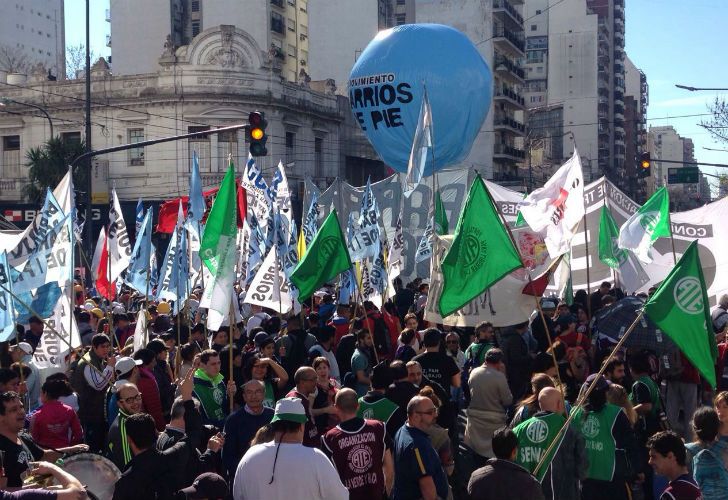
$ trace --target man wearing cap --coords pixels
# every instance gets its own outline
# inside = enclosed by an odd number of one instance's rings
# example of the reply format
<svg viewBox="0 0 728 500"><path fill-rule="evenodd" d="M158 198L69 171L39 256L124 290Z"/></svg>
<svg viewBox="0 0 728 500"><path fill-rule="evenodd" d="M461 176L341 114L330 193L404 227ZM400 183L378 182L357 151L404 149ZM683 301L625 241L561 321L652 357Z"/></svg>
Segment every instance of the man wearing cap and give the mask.
<svg viewBox="0 0 728 500"><path fill-rule="evenodd" d="M106 392L114 376L114 368L117 358L111 354L111 344L109 338L103 334L95 334L91 341L91 349L81 358L70 379L70 383L78 395L79 405L78 414L84 431L84 435L93 453L105 449L107 424L105 417Z"/></svg>
<svg viewBox="0 0 728 500"><path fill-rule="evenodd" d="M129 357L122 357L117 360L114 371L115 372L116 382L110 385L106 397L106 420L110 426L118 415L118 396L117 391L123 384L128 383L137 384L139 376L139 371L138 366L142 365L142 360Z"/></svg>
<svg viewBox="0 0 728 500"><path fill-rule="evenodd" d="M175 497L175 500L223 500L227 498L229 493L228 485L224 478L217 474L211 472L207 472L197 476L191 486L181 489Z"/></svg>
<svg viewBox="0 0 728 500"><path fill-rule="evenodd" d="M165 428L166 422L164 418L161 400L158 386L153 371L154 366L156 363L156 356L153 350L144 348L137 350L134 354L134 359L143 361L138 367L139 375L136 383L142 395L142 406L145 412L149 414L154 418L157 430L161 432Z"/></svg>
<svg viewBox="0 0 728 500"><path fill-rule="evenodd" d="M394 441L395 480L391 497L394 500L425 499L448 498L448 486L447 477L443 469L437 452L433 447L427 432L435 422L438 410L430 398L421 396L414 396L407 405L407 423L398 431Z"/></svg>
<svg viewBox="0 0 728 500"><path fill-rule="evenodd" d="M33 348L28 342L21 342L10 347L11 359L13 363L21 363L30 369L30 373L25 380L27 390L28 406L29 411L35 410L39 406L40 392L40 374L38 369L33 360Z"/></svg>
<svg viewBox="0 0 728 500"><path fill-rule="evenodd" d="M35 351L40 343L42 338L43 333L44 325L41 319L36 316L31 316L29 319L29 329L25 331L24 335L22 340L28 343L33 347L33 351Z"/></svg>
<svg viewBox="0 0 728 500"><path fill-rule="evenodd" d="M394 478L394 469L391 451L394 442L387 436L384 424L379 421L365 419L357 416L359 405L356 392L348 388L342 388L335 396L335 407L341 423L326 433L322 438L323 450L330 457L350 495L350 500L379 500L384 498L385 491L390 494Z"/></svg>
<svg viewBox="0 0 728 500"><path fill-rule="evenodd" d="M142 412L142 396L136 385L129 383L124 383L117 390L119 413L110 427L108 432L107 457L122 471L126 470L126 466L132 458L132 452L126 439L126 423L129 416Z"/></svg>
<svg viewBox="0 0 728 500"><path fill-rule="evenodd" d="M244 455L237 468L232 491L234 500L279 500L306 499L349 500L349 492L341 482L336 470L325 454L318 449L303 446L304 426L309 420L301 400L297 398L283 398L277 402L271 426L274 437L273 441L253 446Z"/></svg>
<svg viewBox="0 0 728 500"><path fill-rule="evenodd" d="M640 463L634 431L626 415L620 407L607 402L607 391L610 383L601 375L593 374L586 378L582 392L593 383L596 383L584 406L575 408L573 421L581 431L585 439L588 461L588 469L585 478L582 482L582 498L596 499L625 500L629 497L628 479L631 475L630 464L635 465Z"/></svg>

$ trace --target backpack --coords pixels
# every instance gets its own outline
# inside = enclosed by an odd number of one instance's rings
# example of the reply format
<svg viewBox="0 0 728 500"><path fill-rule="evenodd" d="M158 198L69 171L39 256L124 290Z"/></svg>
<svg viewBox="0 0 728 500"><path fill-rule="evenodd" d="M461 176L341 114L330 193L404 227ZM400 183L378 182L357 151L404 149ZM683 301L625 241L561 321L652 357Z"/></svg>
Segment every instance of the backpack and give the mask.
<svg viewBox="0 0 728 500"><path fill-rule="evenodd" d="M728 488L728 471L723 463L722 459L714 452L707 448L700 449L696 443L690 443L685 446L693 455L692 462L692 473L705 498L719 498L723 496Z"/></svg>
<svg viewBox="0 0 728 500"><path fill-rule="evenodd" d="M387 355L391 351L390 342L389 330L381 314L377 316L368 316L366 317L372 321L374 328L372 334L374 345L379 355Z"/></svg>
<svg viewBox="0 0 728 500"><path fill-rule="evenodd" d="M470 356L466 358L465 362L461 371L461 386L466 406L469 405L471 397L468 383L470 373L473 369L478 367L478 360L483 349L485 349L491 344L478 344L476 349L470 350Z"/></svg>

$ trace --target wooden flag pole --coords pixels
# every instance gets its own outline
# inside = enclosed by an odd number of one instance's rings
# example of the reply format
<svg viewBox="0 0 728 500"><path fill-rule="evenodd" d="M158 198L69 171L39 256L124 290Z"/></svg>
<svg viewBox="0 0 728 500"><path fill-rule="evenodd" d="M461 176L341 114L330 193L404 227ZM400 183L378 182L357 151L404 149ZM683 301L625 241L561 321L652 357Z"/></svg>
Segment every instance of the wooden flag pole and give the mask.
<svg viewBox="0 0 728 500"><path fill-rule="evenodd" d="M547 458L558 442L561 442L561 436L568 427L572 420L575 413L574 410L582 406L595 387L601 377L605 371L609 362L621 348L644 314L644 311L640 311L635 319L603 363L592 382L584 392L580 395L578 399L561 428L550 445L543 454L541 459L532 473L536 475L543 466Z"/></svg>
<svg viewBox="0 0 728 500"><path fill-rule="evenodd" d="M233 343L234 332L235 316L233 306L232 297L231 299L230 305L229 336L229 371L230 377L228 383L230 380L234 381L234 366ZM234 408L234 395L229 397L230 414L232 413Z"/></svg>
<svg viewBox="0 0 728 500"><path fill-rule="evenodd" d="M670 231L670 238L674 265L676 265L677 261L676 257L676 253L672 228L671 218L669 210L668 211L668 227Z"/></svg>
<svg viewBox="0 0 728 500"><path fill-rule="evenodd" d="M589 235L587 221L587 215L586 210L583 217L584 229L585 248L586 266L587 290L587 305L588 315L591 321L592 316L591 305L591 292L590 287L591 283L590 274L590 264L589 257L590 259L589 246Z"/></svg>

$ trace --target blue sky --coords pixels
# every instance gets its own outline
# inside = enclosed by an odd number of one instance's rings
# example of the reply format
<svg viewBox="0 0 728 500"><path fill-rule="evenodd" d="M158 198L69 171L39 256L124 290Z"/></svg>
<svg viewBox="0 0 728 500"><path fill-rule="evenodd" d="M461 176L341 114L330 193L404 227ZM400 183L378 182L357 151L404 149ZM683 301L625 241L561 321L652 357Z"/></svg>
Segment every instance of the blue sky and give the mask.
<svg viewBox="0 0 728 500"><path fill-rule="evenodd" d="M717 163L728 163L728 152L706 151L703 147L728 149L728 144L720 144L713 141L706 130L698 125L701 119L710 117L662 118L665 117L707 113L707 104L715 98L717 92L690 92L675 88L676 83L697 87L709 87L728 88L728 66L725 62L723 47L728 27L728 2L724 0L626 0L626 51L633 63L645 72L649 86L648 125L673 125L681 136L692 138L695 144L695 155L698 161ZM109 0L91 0L91 46L97 55L107 56L111 50L104 45L111 26L105 20L105 9L109 8ZM85 0L66 0L66 43L72 45L85 42ZM706 173L728 173L728 169L700 167Z"/></svg>

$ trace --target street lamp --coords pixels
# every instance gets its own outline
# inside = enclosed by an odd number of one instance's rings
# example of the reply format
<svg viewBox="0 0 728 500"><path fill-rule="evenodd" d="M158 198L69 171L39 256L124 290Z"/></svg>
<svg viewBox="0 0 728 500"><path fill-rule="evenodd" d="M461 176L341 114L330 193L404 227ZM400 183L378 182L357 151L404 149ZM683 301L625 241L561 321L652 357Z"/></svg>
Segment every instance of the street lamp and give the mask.
<svg viewBox="0 0 728 500"><path fill-rule="evenodd" d="M50 116L46 110L42 107L31 103L17 101L9 98L0 98L0 106L6 106L11 103L25 106L33 108L38 110L42 112L45 116L48 121L50 128L50 135L52 139L54 137L54 133L53 124Z"/></svg>
<svg viewBox="0 0 728 500"><path fill-rule="evenodd" d="M692 92L697 91L728 91L728 88L701 88L676 84L675 85L676 87L682 89L687 90Z"/></svg>

